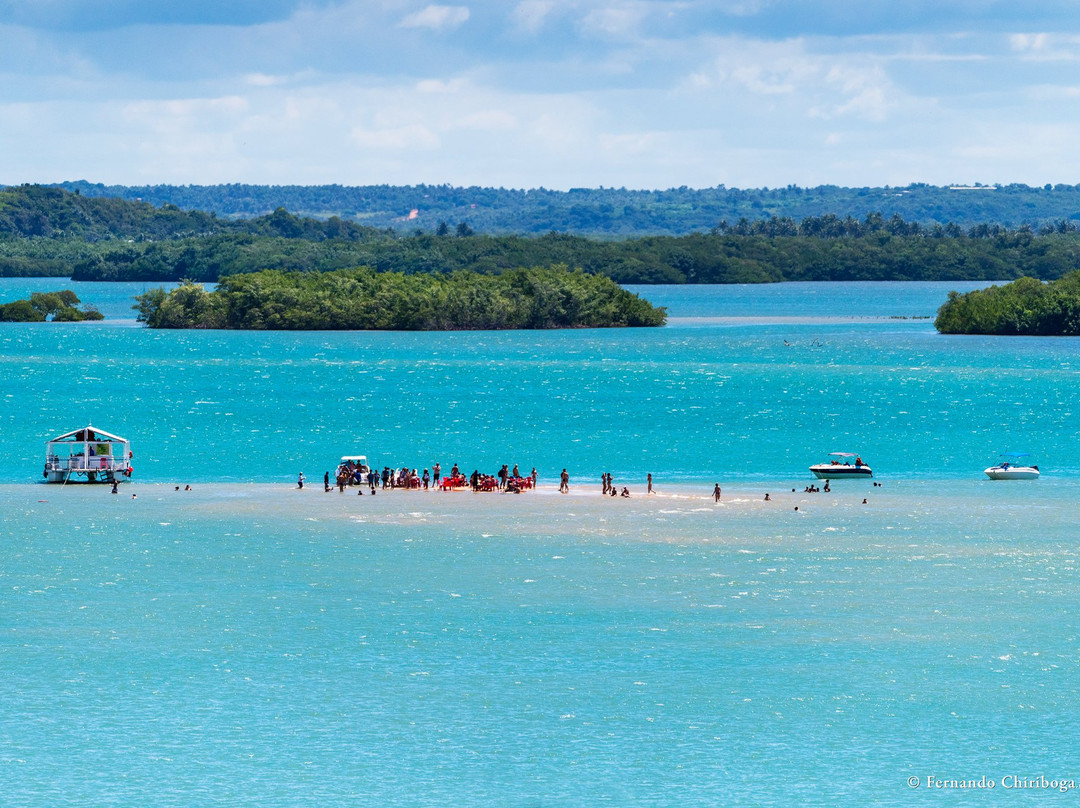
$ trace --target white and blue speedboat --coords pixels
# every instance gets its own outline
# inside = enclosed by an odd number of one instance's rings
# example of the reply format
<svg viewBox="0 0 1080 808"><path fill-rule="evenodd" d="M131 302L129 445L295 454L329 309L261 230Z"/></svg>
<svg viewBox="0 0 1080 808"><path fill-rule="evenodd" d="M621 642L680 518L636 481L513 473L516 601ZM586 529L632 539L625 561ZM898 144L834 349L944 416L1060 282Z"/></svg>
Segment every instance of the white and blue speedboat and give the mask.
<svg viewBox="0 0 1080 808"><path fill-rule="evenodd" d="M1038 479L1041 474L1037 465L1023 465L1017 462L1020 458L1030 457L1028 453L1004 453L1000 456L1008 459L983 471L992 480L1023 480Z"/></svg>
<svg viewBox="0 0 1080 808"><path fill-rule="evenodd" d="M834 452L829 454L831 461L810 466L810 471L819 479L838 479L858 477L872 477L872 469L864 463L858 453Z"/></svg>

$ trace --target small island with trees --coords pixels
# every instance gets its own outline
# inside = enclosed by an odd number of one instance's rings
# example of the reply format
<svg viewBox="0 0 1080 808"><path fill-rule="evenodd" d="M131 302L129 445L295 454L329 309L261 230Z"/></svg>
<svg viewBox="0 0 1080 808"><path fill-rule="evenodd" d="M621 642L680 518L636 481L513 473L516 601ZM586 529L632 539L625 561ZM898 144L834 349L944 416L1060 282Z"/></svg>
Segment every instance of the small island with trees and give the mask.
<svg viewBox="0 0 1080 808"><path fill-rule="evenodd" d="M515 269L489 276L467 271L413 275L359 268L323 272L269 270L226 276L212 292L189 280L168 292L158 287L136 297L139 320L153 328L275 330L475 330L628 327L659 327L666 323L666 311L622 288L609 278L559 267Z"/></svg>
<svg viewBox="0 0 1080 808"><path fill-rule="evenodd" d="M950 292L947 301L940 308L935 321L935 326L939 332L946 334L1053 336L1080 336L1080 271L1073 271L1056 280L1045 283L1035 278L1025 277L1004 285L964 293Z"/></svg>
<svg viewBox="0 0 1080 808"><path fill-rule="evenodd" d="M78 297L72 290L61 290L56 292L40 292L32 293L29 299L21 299L0 305L0 322L44 322L48 320L55 322L73 322L105 319L96 307L88 304L81 309L76 308L80 302Z"/></svg>

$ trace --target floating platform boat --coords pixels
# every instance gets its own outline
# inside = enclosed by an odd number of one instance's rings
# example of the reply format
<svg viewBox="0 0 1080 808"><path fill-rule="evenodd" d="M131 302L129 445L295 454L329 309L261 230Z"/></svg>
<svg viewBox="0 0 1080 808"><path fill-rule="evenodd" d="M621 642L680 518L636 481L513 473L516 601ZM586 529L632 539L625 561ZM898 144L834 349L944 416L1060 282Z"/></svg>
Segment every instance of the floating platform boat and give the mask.
<svg viewBox="0 0 1080 808"><path fill-rule="evenodd" d="M130 444L129 440L89 426L53 438L46 443L46 460L43 475L47 483L90 482L114 483L129 479L132 473Z"/></svg>

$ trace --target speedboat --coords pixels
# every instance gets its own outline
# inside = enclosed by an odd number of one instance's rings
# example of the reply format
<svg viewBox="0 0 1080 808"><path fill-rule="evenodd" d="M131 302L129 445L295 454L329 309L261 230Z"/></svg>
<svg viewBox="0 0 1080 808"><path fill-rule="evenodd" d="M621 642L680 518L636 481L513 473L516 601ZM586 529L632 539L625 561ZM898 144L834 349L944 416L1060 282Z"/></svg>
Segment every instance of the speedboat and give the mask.
<svg viewBox="0 0 1080 808"><path fill-rule="evenodd" d="M1023 480L1038 479L1040 475L1038 465L1021 465L1008 459L996 465L988 468L983 471L992 480ZM1004 453L1002 457L1016 459L1030 456L1026 453Z"/></svg>
<svg viewBox="0 0 1080 808"><path fill-rule="evenodd" d="M354 484L363 484L364 479L371 469L366 456L360 455L350 455L346 456L342 456L335 473L335 479L344 476L350 485Z"/></svg>
<svg viewBox="0 0 1080 808"><path fill-rule="evenodd" d="M858 477L872 477L872 471L870 467L863 463L861 457L857 453L834 452L829 454L831 461L810 466L810 471L819 479L836 479Z"/></svg>

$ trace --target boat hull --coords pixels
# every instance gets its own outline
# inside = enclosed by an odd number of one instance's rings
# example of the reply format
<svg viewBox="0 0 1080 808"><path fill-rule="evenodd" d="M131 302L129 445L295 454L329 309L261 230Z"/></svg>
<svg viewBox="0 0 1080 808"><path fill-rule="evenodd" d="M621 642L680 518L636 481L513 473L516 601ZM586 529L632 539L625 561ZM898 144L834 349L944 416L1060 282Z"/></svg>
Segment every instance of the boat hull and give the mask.
<svg viewBox="0 0 1080 808"><path fill-rule="evenodd" d="M79 483L83 482L96 483L106 483L123 482L127 480L127 476L121 472L108 469L98 470L81 470L73 471L65 469L51 469L45 472L45 483Z"/></svg>
<svg viewBox="0 0 1080 808"><path fill-rule="evenodd" d="M872 471L870 467L865 465L858 465L860 466L827 463L814 465L810 467L810 471L819 479L827 479L831 480L838 479L849 478L872 477Z"/></svg>
<svg viewBox="0 0 1080 808"><path fill-rule="evenodd" d="M984 472L991 480L1027 480L1038 479L1040 475L1039 469L1032 467L1010 467L1006 468L998 466L985 469Z"/></svg>

